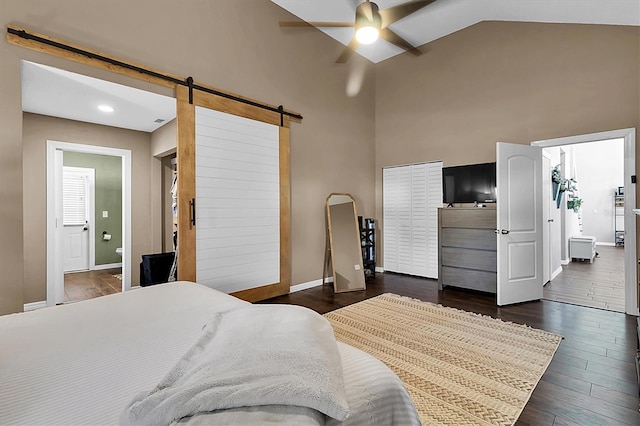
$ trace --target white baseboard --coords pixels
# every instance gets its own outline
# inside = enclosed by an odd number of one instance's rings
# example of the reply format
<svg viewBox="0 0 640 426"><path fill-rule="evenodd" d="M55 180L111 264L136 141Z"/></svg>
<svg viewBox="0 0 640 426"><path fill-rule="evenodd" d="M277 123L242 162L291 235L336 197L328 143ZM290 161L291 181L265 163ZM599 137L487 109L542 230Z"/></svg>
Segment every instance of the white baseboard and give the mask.
<svg viewBox="0 0 640 426"><path fill-rule="evenodd" d="M35 302L24 304L24 312L31 311L47 307L47 302L45 301L41 301L39 302Z"/></svg>
<svg viewBox="0 0 640 426"><path fill-rule="evenodd" d="M93 269L94 270L102 270L107 269L120 268L122 267L122 263L114 263L110 264L107 264L95 265Z"/></svg>
<svg viewBox="0 0 640 426"><path fill-rule="evenodd" d="M556 269L556 270L551 273L551 277L550 280L552 280L558 276L562 271L562 266L561 266Z"/></svg>
<svg viewBox="0 0 640 426"><path fill-rule="evenodd" d="M377 267L376 266L375 271L380 273L384 273L384 268L382 267Z"/></svg>
<svg viewBox="0 0 640 426"><path fill-rule="evenodd" d="M318 286L322 285L322 279L317 279L319 280L316 280L291 286L290 289L290 293L292 293L304 290Z"/></svg>
<svg viewBox="0 0 640 426"><path fill-rule="evenodd" d="M570 263L571 259L561 259L560 263L562 264L560 265L568 265Z"/></svg>
<svg viewBox="0 0 640 426"><path fill-rule="evenodd" d="M611 242L596 242L596 246L612 246L612 247L616 246L616 244Z"/></svg>
<svg viewBox="0 0 640 426"><path fill-rule="evenodd" d="M290 289L290 293L294 293L295 292L304 290L322 285L322 279L318 279L313 281L312 281L295 285L291 286ZM325 279L325 283L330 284L334 283L333 282L333 277L329 277Z"/></svg>

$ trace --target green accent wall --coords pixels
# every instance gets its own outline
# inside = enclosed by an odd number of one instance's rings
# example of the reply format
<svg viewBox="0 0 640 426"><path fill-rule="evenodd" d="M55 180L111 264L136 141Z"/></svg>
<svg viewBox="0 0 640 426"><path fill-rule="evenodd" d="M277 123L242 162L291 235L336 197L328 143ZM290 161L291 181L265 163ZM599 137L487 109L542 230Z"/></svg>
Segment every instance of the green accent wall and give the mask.
<svg viewBox="0 0 640 426"><path fill-rule="evenodd" d="M120 157L65 151L63 155L63 166L90 168L95 170L95 215L93 229L95 236L95 265L119 263L123 260L115 251L117 247L122 247L122 161ZM113 237L108 241L103 241L103 230ZM102 212L108 210L108 217L103 219Z"/></svg>

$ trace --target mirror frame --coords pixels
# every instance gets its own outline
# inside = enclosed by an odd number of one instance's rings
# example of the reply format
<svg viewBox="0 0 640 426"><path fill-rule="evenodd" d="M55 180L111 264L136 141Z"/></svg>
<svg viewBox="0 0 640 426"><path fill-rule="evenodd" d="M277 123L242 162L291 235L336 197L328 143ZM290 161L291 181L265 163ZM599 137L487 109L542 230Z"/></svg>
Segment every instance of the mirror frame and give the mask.
<svg viewBox="0 0 640 426"><path fill-rule="evenodd" d="M326 249L330 254L331 272L333 279L334 292L337 293L353 291L366 290L366 285L363 264L361 242L356 202L354 198L348 193L332 193L327 196L325 204L327 236ZM331 206L351 203L353 210L353 225L354 233L352 238L342 233L335 236L333 231L338 228L337 224L332 222L336 219L335 214L332 219ZM331 204L331 197L343 197L348 200L345 202ZM343 223L341 227L347 229L352 225L349 223ZM327 260L325 256L325 272L327 267ZM339 251L346 251L346 253L337 253L336 249ZM323 272L323 284L326 275ZM349 265L354 265L353 269Z"/></svg>

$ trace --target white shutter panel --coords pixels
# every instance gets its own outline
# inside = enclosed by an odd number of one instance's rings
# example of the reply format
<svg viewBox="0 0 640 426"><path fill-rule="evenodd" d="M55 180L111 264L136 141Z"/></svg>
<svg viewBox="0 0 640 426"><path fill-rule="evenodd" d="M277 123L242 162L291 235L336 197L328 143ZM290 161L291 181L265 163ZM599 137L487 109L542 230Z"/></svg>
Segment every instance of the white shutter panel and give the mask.
<svg viewBox="0 0 640 426"><path fill-rule="evenodd" d="M398 229L397 206L397 168L383 168L383 232L384 256L383 265L385 270L392 271L397 271L398 265Z"/></svg>
<svg viewBox="0 0 640 426"><path fill-rule="evenodd" d="M72 225L84 225L87 220L87 211L88 181L86 177L63 168L63 225L67 226Z"/></svg>
<svg viewBox="0 0 640 426"><path fill-rule="evenodd" d="M428 209L427 188L427 164L417 164L411 166L411 230L412 236L411 267L410 272L412 275L427 276L428 248L428 221L427 213Z"/></svg>
<svg viewBox="0 0 640 426"><path fill-rule="evenodd" d="M438 208L442 206L443 195L442 176L442 162L427 163L427 222L427 245L428 249L427 254L427 268L425 276L437 279L438 277Z"/></svg>
<svg viewBox="0 0 640 426"><path fill-rule="evenodd" d="M398 178L397 195L398 239L398 267L397 272L411 274L412 253L411 202L411 169L409 166L397 167Z"/></svg>

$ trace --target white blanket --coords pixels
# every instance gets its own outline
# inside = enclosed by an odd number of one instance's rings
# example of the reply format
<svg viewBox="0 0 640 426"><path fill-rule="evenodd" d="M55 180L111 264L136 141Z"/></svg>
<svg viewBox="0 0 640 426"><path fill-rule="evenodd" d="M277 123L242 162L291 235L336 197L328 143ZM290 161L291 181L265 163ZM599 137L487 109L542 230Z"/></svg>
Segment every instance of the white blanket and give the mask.
<svg viewBox="0 0 640 426"><path fill-rule="evenodd" d="M214 315L213 320L205 327L199 340L152 391L141 394L132 401L121 416L121 424L168 424L179 419L201 413L233 408L272 405L287 405L312 408L334 419L343 420L349 415L345 396L341 360L331 326L323 317L306 308L286 305L253 305Z"/></svg>

